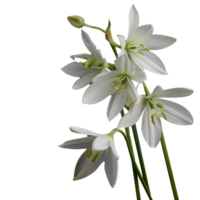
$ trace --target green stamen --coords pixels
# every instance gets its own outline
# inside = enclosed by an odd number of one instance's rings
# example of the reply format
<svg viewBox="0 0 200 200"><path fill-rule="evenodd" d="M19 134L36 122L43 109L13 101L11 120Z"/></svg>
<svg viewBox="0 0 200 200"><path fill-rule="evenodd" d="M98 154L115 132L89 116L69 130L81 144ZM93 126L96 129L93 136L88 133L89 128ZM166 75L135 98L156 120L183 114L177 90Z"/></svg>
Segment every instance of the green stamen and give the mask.
<svg viewBox="0 0 200 200"><path fill-rule="evenodd" d="M97 153L97 155L96 153L92 160L92 162L94 162L99 158L100 154L101 153Z"/></svg>
<svg viewBox="0 0 200 200"><path fill-rule="evenodd" d="M165 114L161 109L160 111L161 113L165 119L166 121L167 119L167 118Z"/></svg>
<svg viewBox="0 0 200 200"><path fill-rule="evenodd" d="M156 114L153 114L153 115L151 115L152 122L155 126L155 121L154 116Z"/></svg>
<svg viewBox="0 0 200 200"><path fill-rule="evenodd" d="M156 106L162 108L164 107L164 105L160 103L157 103Z"/></svg>
<svg viewBox="0 0 200 200"><path fill-rule="evenodd" d="M87 158L90 158L92 154L92 152L94 151L90 150L87 155Z"/></svg>
<svg viewBox="0 0 200 200"><path fill-rule="evenodd" d="M137 53L141 54L141 55L145 56L142 52L138 50Z"/></svg>

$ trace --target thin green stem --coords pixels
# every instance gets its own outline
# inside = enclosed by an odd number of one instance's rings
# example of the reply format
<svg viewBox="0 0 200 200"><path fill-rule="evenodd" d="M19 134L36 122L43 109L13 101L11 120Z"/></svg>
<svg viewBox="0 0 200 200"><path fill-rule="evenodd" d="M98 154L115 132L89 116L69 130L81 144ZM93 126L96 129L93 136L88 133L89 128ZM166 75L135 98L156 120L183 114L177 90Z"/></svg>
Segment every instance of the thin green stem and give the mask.
<svg viewBox="0 0 200 200"><path fill-rule="evenodd" d="M136 124L132 126L133 135L134 137L136 146L139 159L141 168L142 170L143 177L148 187L150 193L151 193L150 190L147 176L144 162L141 148L139 138L138 136Z"/></svg>
<svg viewBox="0 0 200 200"><path fill-rule="evenodd" d="M108 33L106 32L107 31L99 27L89 25L84 23L84 26L95 29L99 30L106 34L108 37Z"/></svg>
<svg viewBox="0 0 200 200"><path fill-rule="evenodd" d="M162 133L161 139L161 143L164 156L166 164L166 165L168 172L169 177L172 189L174 197L175 200L179 200L178 194L174 178L172 169L168 153L167 148L165 141L164 134Z"/></svg>
<svg viewBox="0 0 200 200"><path fill-rule="evenodd" d="M136 171L139 178L148 196L150 200L153 200L146 184L142 176L138 167L136 163L133 155L131 151L130 145L126 135L122 130L118 129L118 132L122 133L122 135L123 135L127 145L129 152L131 158L132 164L135 170Z"/></svg>

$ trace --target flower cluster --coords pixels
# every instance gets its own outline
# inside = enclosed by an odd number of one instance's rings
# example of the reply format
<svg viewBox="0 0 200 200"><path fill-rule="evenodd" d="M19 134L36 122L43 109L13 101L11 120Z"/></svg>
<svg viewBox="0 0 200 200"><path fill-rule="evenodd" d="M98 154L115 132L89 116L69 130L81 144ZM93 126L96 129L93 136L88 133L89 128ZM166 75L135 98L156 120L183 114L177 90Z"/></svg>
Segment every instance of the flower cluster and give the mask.
<svg viewBox="0 0 200 200"><path fill-rule="evenodd" d="M122 49L113 64L106 61L100 50L98 50L89 36L85 31L81 30L82 40L89 52L70 56L73 60L82 59L81 63L76 61L69 64L62 68L63 72L71 76L80 77L73 85L73 89L80 89L89 85L84 94L82 100L83 104L95 104L111 96L107 110L107 117L109 121L116 117L125 107L128 111L120 120L117 128L104 135L99 134L80 128L74 127L70 127L70 131L87 135L87 137L68 141L61 145L62 148L81 149L86 149L79 159L76 166L74 176L74 180L78 180L90 175L98 168L101 163L105 162L105 171L110 184L113 188L117 180L118 164L119 157L115 148L114 141L114 134L117 132L123 132L118 128L134 126L143 112L142 123L142 132L145 140L150 147L156 147L161 140L163 132L161 122L161 118L175 124L182 125L189 125L193 123L193 117L187 109L176 103L162 99L166 98L186 97L192 94L193 90L185 88L176 88L163 90L160 86L155 87L152 93L150 93L144 81L148 79L145 70L162 75L166 75L167 73L165 66L159 57L150 51L166 48L176 42L175 38L163 35L153 34L153 25L147 25L139 26L139 16L137 11L133 4L130 9L129 18L129 28L127 40L124 36L118 35L120 46L112 40L110 44L116 54L116 47ZM87 27L98 29L107 35L111 33L110 27L106 30L86 24L83 18L78 16L68 17L69 22L74 26L78 28ZM131 142L128 133L124 134L131 156ZM141 82L143 85L145 94L139 94L137 88ZM137 176L143 180L137 170L137 166L134 165ZM150 192L147 181L143 186Z"/></svg>

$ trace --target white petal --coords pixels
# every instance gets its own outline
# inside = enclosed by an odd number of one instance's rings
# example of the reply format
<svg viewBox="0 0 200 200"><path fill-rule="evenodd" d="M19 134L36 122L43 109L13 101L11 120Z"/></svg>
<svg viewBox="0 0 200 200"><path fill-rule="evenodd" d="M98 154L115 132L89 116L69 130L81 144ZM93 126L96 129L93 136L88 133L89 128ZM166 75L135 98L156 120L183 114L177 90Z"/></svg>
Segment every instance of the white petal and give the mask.
<svg viewBox="0 0 200 200"><path fill-rule="evenodd" d="M157 102L158 102L164 105L164 109L163 107L162 109L166 116L168 121L175 124L182 125L191 125L193 122L193 118L189 111L184 107L176 103L170 101L158 99Z"/></svg>
<svg viewBox="0 0 200 200"><path fill-rule="evenodd" d="M71 140L67 141L61 145L58 146L60 147L70 149L83 149L91 147L93 140L94 142L95 137L86 137L84 138Z"/></svg>
<svg viewBox="0 0 200 200"><path fill-rule="evenodd" d="M83 96L82 102L85 104L93 104L97 103L101 101L110 95L116 92L117 91L112 88L115 86L115 82L114 84L113 81L108 80L106 81L99 81L94 83L90 86L88 88L85 92Z"/></svg>
<svg viewBox="0 0 200 200"><path fill-rule="evenodd" d="M143 68L152 72L159 74L167 74L167 72L160 66L156 64L158 63L155 63L146 57L138 53L135 53L134 51L130 53L129 51L129 54L136 63L138 65L139 65L140 68Z"/></svg>
<svg viewBox="0 0 200 200"><path fill-rule="evenodd" d="M119 156L117 152L114 144L113 139L111 139L110 142L110 146L114 155L115 155L115 159L119 159Z"/></svg>
<svg viewBox="0 0 200 200"><path fill-rule="evenodd" d="M70 56L70 59L71 57L74 61L75 58L79 58L86 59L87 58L87 54L85 53L81 54L78 54Z"/></svg>
<svg viewBox="0 0 200 200"><path fill-rule="evenodd" d="M152 93L148 96L146 96L146 99L148 99L155 95L157 93L163 91L162 87L158 85L158 86L155 87Z"/></svg>
<svg viewBox="0 0 200 200"><path fill-rule="evenodd" d="M153 97L163 98L164 97L169 98L184 97L188 96L192 94L193 94L193 90L192 89L182 88L172 88L174 89L169 89L160 91L154 94Z"/></svg>
<svg viewBox="0 0 200 200"><path fill-rule="evenodd" d="M78 133L86 135L96 136L100 136L102 134L100 134L90 131L89 130L77 127L71 126L70 129L72 132Z"/></svg>
<svg viewBox="0 0 200 200"><path fill-rule="evenodd" d="M93 79L94 84L95 83L100 81L104 81L103 82L105 81L112 80L114 81L116 78L117 76L121 74L118 70L113 71L103 72L101 73Z"/></svg>
<svg viewBox="0 0 200 200"><path fill-rule="evenodd" d="M111 186L111 187L115 187L116 181L117 181L118 171L118 162L113 154L112 150L110 149L112 148L109 148L107 154L106 152L105 167L105 171L109 182Z"/></svg>
<svg viewBox="0 0 200 200"><path fill-rule="evenodd" d="M126 101L127 96L127 92L125 92L124 90L120 92L120 94L117 93L119 92L115 92L115 94L113 94L110 100L109 105L107 111L107 116L109 120L110 121L118 115L124 106Z"/></svg>
<svg viewBox="0 0 200 200"><path fill-rule="evenodd" d="M137 122L141 115L146 105L146 98L145 100L144 95L142 95L139 102L134 104L134 105L130 110L120 121L118 125L118 128L125 127L129 127L133 125Z"/></svg>
<svg viewBox="0 0 200 200"><path fill-rule="evenodd" d="M98 137L93 141L92 148L93 150L100 151L105 150L110 146L110 142L111 138L107 135L102 135Z"/></svg>
<svg viewBox="0 0 200 200"><path fill-rule="evenodd" d="M95 56L99 57L103 56L101 54L101 52L99 52L96 48L96 47L92 41L89 36L86 32L82 30L81 34L82 32L82 37L83 41L87 48L91 53L92 54Z"/></svg>
<svg viewBox="0 0 200 200"><path fill-rule="evenodd" d="M162 49L167 47L175 43L176 41L176 39L168 36L160 35L152 35L151 40L150 38L149 42L145 43L146 47L147 47L152 50Z"/></svg>
<svg viewBox="0 0 200 200"><path fill-rule="evenodd" d="M145 82L143 81L147 79L146 73L143 71L144 70L138 69L133 72L135 73L132 73L131 78L133 80L139 83Z"/></svg>
<svg viewBox="0 0 200 200"><path fill-rule="evenodd" d="M132 81L129 79L127 79L127 90L129 97L133 100L131 101L136 101L138 98L138 94L137 90L134 85Z"/></svg>
<svg viewBox="0 0 200 200"><path fill-rule="evenodd" d="M101 72L101 70L95 70L97 71L88 74L82 77L75 82L73 86L73 89L78 90L76 89L80 89L84 87L92 82L93 78Z"/></svg>
<svg viewBox="0 0 200 200"><path fill-rule="evenodd" d="M128 43L130 43L130 42L138 45L141 44L143 44L147 42L152 36L153 30L153 26L151 25L145 25L138 27L130 37L129 39L128 37Z"/></svg>
<svg viewBox="0 0 200 200"><path fill-rule="evenodd" d="M139 22L139 16L137 11L134 5L132 5L130 10L129 13L129 26L128 41L130 37L131 38L132 38L132 34L133 35L135 30L138 28Z"/></svg>
<svg viewBox="0 0 200 200"><path fill-rule="evenodd" d="M90 149L89 149L83 153L79 159L76 165L74 175L74 180L79 180L84 178L90 175L94 172L95 172L98 167L104 162L106 154L105 151L101 152L100 151L100 156L98 158L95 162L92 162L93 156L95 155L93 155L89 158L87 158L87 155Z"/></svg>
<svg viewBox="0 0 200 200"><path fill-rule="evenodd" d="M145 111L143 115L142 124L142 132L144 137L146 141L150 147L156 147L160 140L162 133L162 129L160 117L158 117L154 116L155 124L152 123L151 115L153 114L151 109L149 105L149 103L148 102Z"/></svg>
<svg viewBox="0 0 200 200"><path fill-rule="evenodd" d="M120 35L118 35L119 41L120 41L121 49L125 49L126 45L126 40L124 36Z"/></svg>
<svg viewBox="0 0 200 200"><path fill-rule="evenodd" d="M81 64L76 62L73 62L69 64L62 68L60 69L67 74L72 76L79 77L83 76L89 73L94 72L97 70L95 69L91 69L93 68L87 69L86 69L84 65Z"/></svg>

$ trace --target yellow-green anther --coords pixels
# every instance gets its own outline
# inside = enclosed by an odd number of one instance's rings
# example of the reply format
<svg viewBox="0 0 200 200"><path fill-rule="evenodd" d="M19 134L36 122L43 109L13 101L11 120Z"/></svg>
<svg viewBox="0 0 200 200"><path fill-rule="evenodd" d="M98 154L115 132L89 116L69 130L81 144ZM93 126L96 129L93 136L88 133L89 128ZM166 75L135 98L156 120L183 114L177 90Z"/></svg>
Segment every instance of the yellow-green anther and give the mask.
<svg viewBox="0 0 200 200"><path fill-rule="evenodd" d="M126 89L123 91L127 92L127 89Z"/></svg>
<svg viewBox="0 0 200 200"><path fill-rule="evenodd" d="M144 44L140 44L140 47L141 45L144 49L145 48Z"/></svg>
<svg viewBox="0 0 200 200"><path fill-rule="evenodd" d="M94 151L90 150L87 155L87 158L90 158L92 154L92 152Z"/></svg>
<svg viewBox="0 0 200 200"><path fill-rule="evenodd" d="M138 53L144 56L144 54L142 52L138 50L137 53Z"/></svg>
<svg viewBox="0 0 200 200"><path fill-rule="evenodd" d="M92 160L92 162L94 162L99 158L100 154L101 153L97 153L97 155L96 153Z"/></svg>
<svg viewBox="0 0 200 200"><path fill-rule="evenodd" d="M120 88L117 87L113 87L114 90L118 90Z"/></svg>
<svg viewBox="0 0 200 200"><path fill-rule="evenodd" d="M145 50L149 52L149 50L146 46L145 49Z"/></svg>
<svg viewBox="0 0 200 200"><path fill-rule="evenodd" d="M152 123L155 124L154 114L155 115L154 113L152 116L151 114Z"/></svg>
<svg viewBox="0 0 200 200"><path fill-rule="evenodd" d="M161 113L165 119L166 121L167 119L167 118L165 114L161 109L160 111Z"/></svg>
<svg viewBox="0 0 200 200"><path fill-rule="evenodd" d="M85 65L85 63L83 62L79 62L80 64Z"/></svg>
<svg viewBox="0 0 200 200"><path fill-rule="evenodd" d="M162 108L164 107L164 105L160 103L157 103L156 106Z"/></svg>
<svg viewBox="0 0 200 200"><path fill-rule="evenodd" d="M68 20L72 26L73 26L77 28L82 28L84 25L84 18L83 18L79 16L70 16L69 15Z"/></svg>

